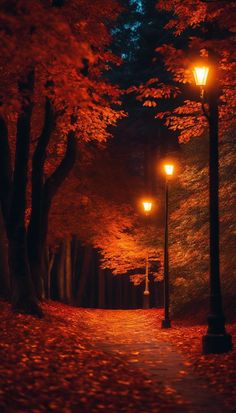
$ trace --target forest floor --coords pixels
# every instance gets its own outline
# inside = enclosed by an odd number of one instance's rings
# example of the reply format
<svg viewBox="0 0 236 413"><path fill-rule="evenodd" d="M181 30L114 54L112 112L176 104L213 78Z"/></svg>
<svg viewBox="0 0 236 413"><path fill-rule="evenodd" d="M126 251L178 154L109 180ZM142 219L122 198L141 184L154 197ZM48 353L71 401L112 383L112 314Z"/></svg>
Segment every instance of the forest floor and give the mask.
<svg viewBox="0 0 236 413"><path fill-rule="evenodd" d="M0 320L1 324L0 341L0 413L40 413L44 412L71 413L115 412L144 413L201 413L221 413L236 412L236 365L235 350L227 354L201 356L201 338L207 329L205 325L192 325L175 321L171 329L161 330L162 310L99 310L75 308L54 302L43 303L45 318L39 319L25 315L12 313L8 304L0 301ZM236 343L236 324L232 323L226 327Z"/></svg>

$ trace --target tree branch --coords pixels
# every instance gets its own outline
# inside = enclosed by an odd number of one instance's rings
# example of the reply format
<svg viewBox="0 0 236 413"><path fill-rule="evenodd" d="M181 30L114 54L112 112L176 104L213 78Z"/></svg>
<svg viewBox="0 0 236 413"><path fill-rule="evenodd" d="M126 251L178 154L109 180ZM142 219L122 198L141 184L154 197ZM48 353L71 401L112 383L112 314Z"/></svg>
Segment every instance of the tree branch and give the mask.
<svg viewBox="0 0 236 413"><path fill-rule="evenodd" d="M69 131L67 137L67 146L66 151L64 157L59 165L52 175L46 180L45 185L45 190L47 194L47 196L53 197L62 183L69 173L73 166L76 159L77 142L74 131Z"/></svg>
<svg viewBox="0 0 236 413"><path fill-rule="evenodd" d="M41 218L43 197L44 172L43 170L46 157L46 151L51 135L54 125L55 117L52 105L50 99L46 98L45 102L44 123L42 132L40 136L33 156L32 163L32 175L31 179L32 183L32 206L31 213L30 222L28 230L28 237L34 236L35 231L37 232L37 236L40 237ZM29 239L29 242L33 241Z"/></svg>
<svg viewBox="0 0 236 413"><path fill-rule="evenodd" d="M54 122L55 118L52 104L49 98L46 98L45 102L44 123L42 132L38 140L37 146L34 153L33 160L33 165L37 163L42 162L45 160L46 156L46 149L49 142L52 131L54 126Z"/></svg>
<svg viewBox="0 0 236 413"><path fill-rule="evenodd" d="M196 113L191 114L187 114L181 113L182 114L176 113L173 113L164 115L166 118L194 118L196 117Z"/></svg>

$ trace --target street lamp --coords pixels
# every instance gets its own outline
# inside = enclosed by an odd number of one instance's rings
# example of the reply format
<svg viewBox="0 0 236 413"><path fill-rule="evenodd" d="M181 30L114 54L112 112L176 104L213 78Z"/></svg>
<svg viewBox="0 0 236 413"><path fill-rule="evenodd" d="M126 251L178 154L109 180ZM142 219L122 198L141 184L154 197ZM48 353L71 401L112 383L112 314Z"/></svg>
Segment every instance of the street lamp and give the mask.
<svg viewBox="0 0 236 413"><path fill-rule="evenodd" d="M143 307L144 309L148 309L150 307L149 296L150 298L149 283L149 255L148 248L146 252L145 265L145 288L143 294ZM143 201L143 206L146 217L151 212L152 206L152 202L150 201Z"/></svg>
<svg viewBox="0 0 236 413"><path fill-rule="evenodd" d="M166 177L165 184L165 228L164 251L164 320L163 318L161 327L164 328L169 328L171 327L171 323L169 313L169 265L168 242L168 202L169 182L169 178L173 175L174 169L174 165L170 163L166 164L164 164L164 169Z"/></svg>
<svg viewBox="0 0 236 413"><path fill-rule="evenodd" d="M218 85L211 85L207 87L207 80L209 68L205 66L198 66L193 69L196 85L200 86L203 112L208 121L209 127L209 207L210 241L210 312L207 318L208 328L206 335L203 336L202 345L204 354L229 352L232 348L232 340L231 335L226 332L225 327L225 319L222 306L219 260L219 164L218 141L218 125L219 121L218 104L219 94ZM207 98L208 106L208 113L204 105Z"/></svg>

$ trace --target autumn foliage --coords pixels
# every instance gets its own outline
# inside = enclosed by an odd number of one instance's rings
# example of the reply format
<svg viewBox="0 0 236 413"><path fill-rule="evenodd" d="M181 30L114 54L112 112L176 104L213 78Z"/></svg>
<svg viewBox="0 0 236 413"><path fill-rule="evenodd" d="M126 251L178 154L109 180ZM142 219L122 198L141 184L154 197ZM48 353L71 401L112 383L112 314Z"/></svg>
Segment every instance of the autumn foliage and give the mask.
<svg viewBox="0 0 236 413"><path fill-rule="evenodd" d="M101 266L112 270L114 274L131 274L135 284L142 280L147 250L153 259L152 273L158 280L162 277L163 235L162 225L151 218L147 224L136 204L142 192L141 176L128 176L122 162L125 150L115 154L105 149L105 143L112 135L119 120L127 115L122 108L122 92L112 79L112 70L121 64L121 59L111 53L112 31L122 10L119 2L108 0L84 1L37 1L2 1L0 12L1 29L0 38L2 46L0 71L1 77L0 133L2 138L0 142L0 194L3 219L9 246L10 269L13 286L15 307L21 307L26 295L29 300L25 310L30 311L31 306L37 308L37 302L44 294L45 258L48 254L47 245L54 252L61 239L77 236L81 242L98 250L101 256ZM129 88L145 106L155 110L156 117L171 130L179 133L179 142L187 142L193 137L206 138L207 120L203 113L198 89L193 86L192 65L196 61L210 62L210 84L216 84L219 92L220 126L222 145L231 139L233 127L235 106L235 51L234 44L235 22L235 8L232 1L161 1L155 7L169 19L165 26L166 40L156 50L157 71L145 71L145 76L152 72L147 82ZM207 231L204 196L191 168L183 150L185 166L180 174L180 184L176 191L176 208L170 217L173 228L173 246L174 285L194 285L194 279L187 280L187 262L192 267L194 258L198 258L195 247L201 245L202 265L198 279L202 286L206 279ZM200 192L203 208L199 221L191 215L196 201L191 191L193 187ZM177 241L177 228L183 236L185 222L188 221L188 248L185 252L183 245ZM231 150L228 146L221 164L226 178L225 162L232 166ZM225 214L231 213L222 211L222 219L228 226L229 220ZM142 19L142 7L132 15ZM163 186L160 186L160 204L162 209ZM205 170L201 163L198 171L203 177ZM232 182L226 179L226 185L232 188ZM189 175L186 182L186 169ZM134 39L131 34L130 45Z"/></svg>
<svg viewBox="0 0 236 413"><path fill-rule="evenodd" d="M12 302L0 301L0 382L0 412L27 412L151 412L190 411L190 401L181 396L189 391L186 375L198 387L201 378L196 379L193 370L209 382L202 381L202 387L210 404L210 411L215 408L208 394L218 393L219 408L230 413L235 411L235 349L226 354L201 355L201 341L204 333L209 295L209 245L208 98L214 87L219 104L220 200L220 246L222 293L230 332L235 340L235 302L236 290L235 245L235 186L236 158L234 147L236 62L235 55L236 9L234 1L196 0L159 0L156 5L163 28L153 31L152 6L155 1L113 0L1 0L0 8L0 297ZM163 310L107 311L93 307L132 308L143 302L143 290L138 287L137 300L132 292L144 281L147 254L149 261L149 274L159 287L163 277L163 256L165 216L165 177L152 166L168 153L169 145L177 149L176 174L169 183L169 263L171 330L160 329ZM209 84L200 98L200 89L194 86L192 70L194 62L210 65ZM152 67L146 67L154 51L148 46L139 62L143 49L135 50L137 45L143 45L153 32L160 36ZM153 196L153 211L145 216L141 207L144 193ZM127 66L113 75L116 68L122 65L122 59L112 53L126 38L127 42L122 53ZM144 111L157 119L148 130L159 128L146 137ZM115 292L110 281L106 282L111 273L115 276L126 275ZM163 144L164 125L179 138ZM151 296L150 303L159 306L162 302L159 291ZM129 114L127 108L133 113L135 121L117 128ZM140 112L132 100L134 96L146 107ZM119 17L123 10L122 3L131 11L131 16ZM137 63L134 85L126 86ZM51 297L70 305L50 301ZM134 282L133 290L129 289L128 281ZM84 305L94 310L78 308ZM126 144L129 136L133 142Z"/></svg>
<svg viewBox="0 0 236 413"><path fill-rule="evenodd" d="M162 279L162 250L161 246L162 230L156 223L155 218L145 217L142 209L140 183L136 177L129 176L125 164L125 160L120 158L119 149L114 150L93 144L93 145L80 145L80 158L73 170L54 199L49 228L49 246L58 245L59 240L74 235L85 245L91 245L100 252L101 259L100 264L101 268L110 268L115 275L127 274L132 273L132 280L138 283L143 279L145 270L145 260L147 251L155 262L152 269L152 275L157 279Z"/></svg>
<svg viewBox="0 0 236 413"><path fill-rule="evenodd" d="M234 153L233 149L235 118L235 21L236 11L234 2L216 1L159 1L155 5L159 11L168 13L168 21L165 26L165 43L156 48L156 60L163 63L154 76L144 83L130 88L128 92L135 92L139 101L156 113L156 118L162 120L168 128L178 134L178 141L187 144L180 148L178 177L173 186L170 201L170 266L172 289L172 310L177 311L191 311L191 306L205 304L208 296L209 264L208 167L208 122L207 118L208 106L208 89L215 88L219 102L220 164L221 179L220 186L221 264L223 290L225 305L231 314L235 293L235 268L232 256L235 247L234 242L235 221L232 211L236 208L233 195L235 191L233 179L234 171ZM208 84L205 89L204 102L204 111L200 96L200 89L194 85L193 68L195 64L209 65L210 69ZM193 143L187 143L191 138L195 138Z"/></svg>
<svg viewBox="0 0 236 413"><path fill-rule="evenodd" d="M43 304L45 318L41 320L22 314L13 315L6 303L0 302L1 335L0 346L1 363L0 370L1 380L0 403L1 410L7 413L24 411L51 412L80 410L84 412L111 411L144 411L143 406L150 411L168 412L178 410L189 411L189 402L178 389L178 383L183 384L182 379L190 374L191 381L197 386L201 383L206 387L201 390L205 393L217 391L219 400L223 403L225 412L233 412L235 403L235 350L227 354L202 356L200 350L201 337L206 328L201 324L191 326L177 322L168 331L157 328L161 324L162 310L111 311L72 308L59 303L51 302ZM166 361L173 374L170 384L162 370L167 368ZM177 371L171 367L171 360L166 360L166 354L174 356L174 364L178 363ZM230 324L230 331L235 336L235 324ZM180 367L180 357L184 358L184 364ZM191 400L195 405L198 400Z"/></svg>
<svg viewBox="0 0 236 413"><path fill-rule="evenodd" d="M198 138L183 145L180 156L182 166L179 172L178 177L172 190L171 201L170 228L170 268L172 284L172 304L174 311L184 313L185 311L196 312L201 307L206 308L208 302L209 288L209 223L208 200L208 148L205 144L206 139ZM236 223L234 214L235 206L235 182L234 178L235 170L235 156L232 138L225 136L220 143L220 173L221 177L220 200L220 249L221 277L225 311L229 318L233 316L235 305L235 278L236 272L234 256L234 236Z"/></svg>
<svg viewBox="0 0 236 413"><path fill-rule="evenodd" d="M199 0L182 2L177 0L165 2L160 0L157 4L158 9L170 13L170 18L166 26L168 42L157 48L158 58L164 62L166 73L158 78L151 78L147 83L130 89L139 93L139 100L144 101L144 105L157 108L157 118L163 119L168 128L179 132L179 142L186 142L192 137L203 136L207 123L201 107L199 90L193 86L194 82L192 71L194 64L201 62L210 65L210 83L219 87L220 99L220 128L221 136L232 131L235 109L235 47L234 43L235 23L235 7L233 2L217 1L208 2ZM168 109L163 109L162 100L168 100Z"/></svg>
<svg viewBox="0 0 236 413"><path fill-rule="evenodd" d="M43 272L42 261L47 235L48 216L53 198L75 162L77 142L92 140L103 141L112 135L107 129L107 125L115 125L117 120L125 114L117 109L120 104L120 90L106 79L104 72L109 69L111 64L118 64L119 60L111 54L108 48L111 38L109 31L119 12L120 8L116 2L105 2L97 1L92 4L85 2L52 2L36 1L30 2L22 0L18 2L2 2L0 15L1 23L1 83L1 145L2 167L1 203L9 245L11 275L14 280L14 299L16 307L26 307L29 312L31 307L37 307L32 286L32 280L36 295L40 298L42 291L42 280ZM28 300L28 304L22 302Z"/></svg>

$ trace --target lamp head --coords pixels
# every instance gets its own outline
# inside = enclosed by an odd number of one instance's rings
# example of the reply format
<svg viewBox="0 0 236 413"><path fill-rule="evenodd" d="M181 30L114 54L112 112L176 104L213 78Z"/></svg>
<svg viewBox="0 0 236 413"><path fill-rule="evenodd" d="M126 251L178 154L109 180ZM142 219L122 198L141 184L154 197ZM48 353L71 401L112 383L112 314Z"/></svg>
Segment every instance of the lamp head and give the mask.
<svg viewBox="0 0 236 413"><path fill-rule="evenodd" d="M142 202L145 213L147 213L151 211L152 207L152 202L150 201L144 201Z"/></svg>
<svg viewBox="0 0 236 413"><path fill-rule="evenodd" d="M209 71L209 67L207 66L195 66L193 70L194 78L195 78L195 82L197 86L206 86Z"/></svg>
<svg viewBox="0 0 236 413"><path fill-rule="evenodd" d="M164 164L164 169L167 176L172 176L174 171L174 165L172 164Z"/></svg>

